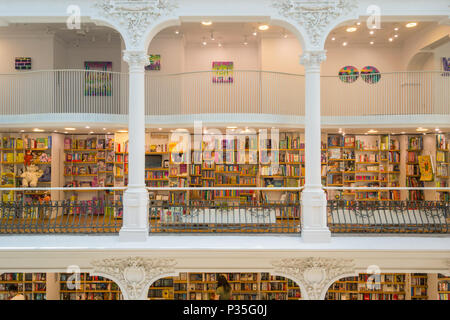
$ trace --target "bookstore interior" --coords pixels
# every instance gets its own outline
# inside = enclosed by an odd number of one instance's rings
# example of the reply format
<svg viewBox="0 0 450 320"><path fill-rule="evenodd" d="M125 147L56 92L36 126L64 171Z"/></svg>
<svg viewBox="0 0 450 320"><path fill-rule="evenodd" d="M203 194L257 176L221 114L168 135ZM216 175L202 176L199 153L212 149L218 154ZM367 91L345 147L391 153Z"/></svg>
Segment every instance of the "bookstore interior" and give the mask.
<svg viewBox="0 0 450 320"><path fill-rule="evenodd" d="M439 274L413 273L391 273L369 274L365 273L354 277L343 278L333 283L329 288L326 295L326 300L450 300L450 278ZM13 286L28 300L123 300L120 289L114 281L98 276L91 276L87 273L72 274L64 273L5 273L0 276L0 300L10 300L9 286ZM226 277L231 287L232 293L232 300L302 300L299 286L290 279L262 272L260 273L219 273ZM156 281L151 285L148 291L148 300L213 300L216 289L218 273L193 273L181 273L177 276L163 278Z"/></svg>
<svg viewBox="0 0 450 320"><path fill-rule="evenodd" d="M200 201L210 201L216 203L251 203L288 201L293 203L299 200L299 192L287 191L220 190L158 191L159 187L300 187L304 185L305 175L305 144L304 133L292 130L281 131L276 135L255 133L220 136L203 134L199 140L193 133L184 132L183 136L157 130L146 133L145 178L146 184L150 189L150 199L163 201L172 204ZM322 133L321 157L322 181L324 186L337 188L327 191L327 199L369 201L427 200L434 201L450 201L449 191L443 188L450 186L450 134L438 131L431 133L345 133L330 129L328 133ZM128 132L120 132L99 134L93 133L66 134L56 133L19 132L1 134L1 186L7 191L0 191L3 202L14 201L87 200L121 201L123 190L67 190L59 191L31 190L27 191L25 187L122 187L127 185L128 159ZM434 190L417 190L373 189L377 187L434 187ZM34 180L26 178L29 171L33 171ZM24 187L20 190L7 190L14 187ZM427 169L430 174L424 174L423 168ZM369 191L360 187L372 187ZM120 217L120 211L114 215ZM346 187L343 191L338 187Z"/></svg>

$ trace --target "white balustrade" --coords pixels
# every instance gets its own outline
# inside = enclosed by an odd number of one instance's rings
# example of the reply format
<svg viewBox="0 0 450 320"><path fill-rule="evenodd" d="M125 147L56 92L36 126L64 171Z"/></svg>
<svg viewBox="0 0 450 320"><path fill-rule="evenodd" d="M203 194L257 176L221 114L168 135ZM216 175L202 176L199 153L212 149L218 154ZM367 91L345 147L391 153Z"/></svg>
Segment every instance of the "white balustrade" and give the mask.
<svg viewBox="0 0 450 320"><path fill-rule="evenodd" d="M200 114L250 114L296 116L304 116L305 90L305 79L304 75L262 71L235 71L233 73L233 81L229 83L216 83L212 81L215 75L212 71L192 72L173 74L159 74L155 72L147 72L145 78L146 106L146 116L162 116ZM447 119L440 116L450 117L450 73L438 71L381 73L379 81L375 83L367 83L360 77L352 83L346 83L337 76L321 76L321 113L324 124L352 122L363 119L381 121L388 117L406 120L425 116L437 119ZM39 114L95 114L128 115L128 74L111 72L76 70L49 70L7 74L0 74L0 116L15 116ZM88 91L91 84L95 90Z"/></svg>

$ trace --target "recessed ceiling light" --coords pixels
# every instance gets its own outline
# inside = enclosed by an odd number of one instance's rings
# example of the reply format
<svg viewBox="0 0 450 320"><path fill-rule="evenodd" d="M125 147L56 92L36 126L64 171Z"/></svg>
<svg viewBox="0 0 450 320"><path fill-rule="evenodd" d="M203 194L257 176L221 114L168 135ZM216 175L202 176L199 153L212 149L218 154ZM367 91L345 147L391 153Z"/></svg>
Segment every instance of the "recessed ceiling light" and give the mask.
<svg viewBox="0 0 450 320"><path fill-rule="evenodd" d="M376 133L379 131L372 129L371 129L367 132L369 133L373 134L371 133Z"/></svg>
<svg viewBox="0 0 450 320"><path fill-rule="evenodd" d="M119 130L117 132L122 133L126 133L129 131L127 130Z"/></svg>
<svg viewBox="0 0 450 320"><path fill-rule="evenodd" d="M92 134L95 132L92 131L88 133Z"/></svg>
<svg viewBox="0 0 450 320"><path fill-rule="evenodd" d="M36 132L41 132L45 131L45 130L37 128L34 128L33 131Z"/></svg>
<svg viewBox="0 0 450 320"><path fill-rule="evenodd" d="M86 130L87 129L91 128L89 126L85 126Z"/></svg>
<svg viewBox="0 0 450 320"><path fill-rule="evenodd" d="M350 27L345 30L348 32L354 32L358 29L355 27Z"/></svg>
<svg viewBox="0 0 450 320"><path fill-rule="evenodd" d="M392 42L393 40L392 36L390 39L389 37L389 41Z"/></svg>
<svg viewBox="0 0 450 320"><path fill-rule="evenodd" d="M334 41L337 39L334 37L332 37L331 40Z"/></svg>
<svg viewBox="0 0 450 320"><path fill-rule="evenodd" d="M253 36L257 36L257 32L255 28L252 33Z"/></svg>
<svg viewBox="0 0 450 320"><path fill-rule="evenodd" d="M218 47L222 47L222 45L219 41L218 46Z"/></svg>
<svg viewBox="0 0 450 320"><path fill-rule="evenodd" d="M397 31L400 29L397 27L395 27L394 30Z"/></svg>
<svg viewBox="0 0 450 320"><path fill-rule="evenodd" d="M439 128L435 128L435 131L440 131L440 129Z"/></svg>
<svg viewBox="0 0 450 320"><path fill-rule="evenodd" d="M428 129L420 127L415 130L418 132L424 132L428 131Z"/></svg>
<svg viewBox="0 0 450 320"><path fill-rule="evenodd" d="M104 130L106 130L106 128L101 128Z"/></svg>
<svg viewBox="0 0 450 320"><path fill-rule="evenodd" d="M258 28L259 30L264 31L269 29L269 26L267 25L260 25Z"/></svg>
<svg viewBox="0 0 450 320"><path fill-rule="evenodd" d="M212 25L212 21L202 21L202 25L207 26L208 26Z"/></svg>
<svg viewBox="0 0 450 320"><path fill-rule="evenodd" d="M20 132L25 132L25 130L20 130Z"/></svg>
<svg viewBox="0 0 450 320"><path fill-rule="evenodd" d="M175 30L175 34L179 35L177 34L179 34L179 30Z"/></svg>
<svg viewBox="0 0 450 320"><path fill-rule="evenodd" d="M348 43L347 42L343 42L342 44L343 46L347 46Z"/></svg>
<svg viewBox="0 0 450 320"><path fill-rule="evenodd" d="M417 23L415 22L409 22L411 23L407 23L406 26L407 28L411 28L417 26Z"/></svg>
<svg viewBox="0 0 450 320"><path fill-rule="evenodd" d="M374 43L374 41L371 41L370 44L373 45Z"/></svg>
<svg viewBox="0 0 450 320"><path fill-rule="evenodd" d="M398 36L398 34L395 34L394 37L397 38Z"/></svg>
<svg viewBox="0 0 450 320"><path fill-rule="evenodd" d="M70 131L74 131L77 129L75 128L64 128L65 130Z"/></svg>
<svg viewBox="0 0 450 320"><path fill-rule="evenodd" d="M59 131L55 130L53 131L56 133Z"/></svg>
<svg viewBox="0 0 450 320"><path fill-rule="evenodd" d="M66 131L63 133L68 134L68 132Z"/></svg>
<svg viewBox="0 0 450 320"><path fill-rule="evenodd" d="M371 35L375 34L374 33L374 31L372 30L368 33Z"/></svg>
<svg viewBox="0 0 450 320"><path fill-rule="evenodd" d="M401 134L405 134L407 132L401 132Z"/></svg>
<svg viewBox="0 0 450 320"><path fill-rule="evenodd" d="M161 129L163 128L158 128L159 131L163 130Z"/></svg>
<svg viewBox="0 0 450 320"><path fill-rule="evenodd" d="M108 135L112 133L111 132L107 132Z"/></svg>
<svg viewBox="0 0 450 320"><path fill-rule="evenodd" d="M360 24L361 26L361 22L360 22L355 23L359 26Z"/></svg>
<svg viewBox="0 0 450 320"><path fill-rule="evenodd" d="M233 126L227 126L228 129L237 129L237 127Z"/></svg>
<svg viewBox="0 0 450 320"><path fill-rule="evenodd" d="M204 46L208 45L207 44L206 40L204 39L203 38L202 45Z"/></svg>

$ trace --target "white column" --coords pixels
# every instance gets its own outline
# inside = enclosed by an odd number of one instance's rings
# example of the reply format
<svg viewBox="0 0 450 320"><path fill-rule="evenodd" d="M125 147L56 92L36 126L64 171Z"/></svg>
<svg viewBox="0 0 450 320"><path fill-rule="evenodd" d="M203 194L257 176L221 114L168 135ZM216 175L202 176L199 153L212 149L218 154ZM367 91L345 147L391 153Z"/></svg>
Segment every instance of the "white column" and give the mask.
<svg viewBox="0 0 450 320"><path fill-rule="evenodd" d="M302 229L301 233L303 241L308 242L329 242L331 239L331 234L327 226L327 206L326 196L322 188L321 179L321 134L320 111L320 64L326 59L325 51L320 50L318 51L305 51L301 57L300 63L305 66L305 184L301 199L302 205Z"/></svg>
<svg viewBox="0 0 450 320"><path fill-rule="evenodd" d="M128 187L124 194L124 204L123 225L119 234L120 241L145 241L148 237L149 228L148 213L148 194L145 183L145 77L145 67L149 61L146 51L124 51L124 60L129 64L129 120L128 133L129 137L128 148L129 155L128 174Z"/></svg>

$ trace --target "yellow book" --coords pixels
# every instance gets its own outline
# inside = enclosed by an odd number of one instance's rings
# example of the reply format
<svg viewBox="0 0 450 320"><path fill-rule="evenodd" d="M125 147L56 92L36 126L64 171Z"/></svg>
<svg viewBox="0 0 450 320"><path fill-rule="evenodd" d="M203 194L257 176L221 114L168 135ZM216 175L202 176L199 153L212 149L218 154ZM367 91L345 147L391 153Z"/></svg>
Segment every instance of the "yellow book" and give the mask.
<svg viewBox="0 0 450 320"><path fill-rule="evenodd" d="M16 140L16 149L23 149L24 145L23 143L23 139L19 138Z"/></svg>

